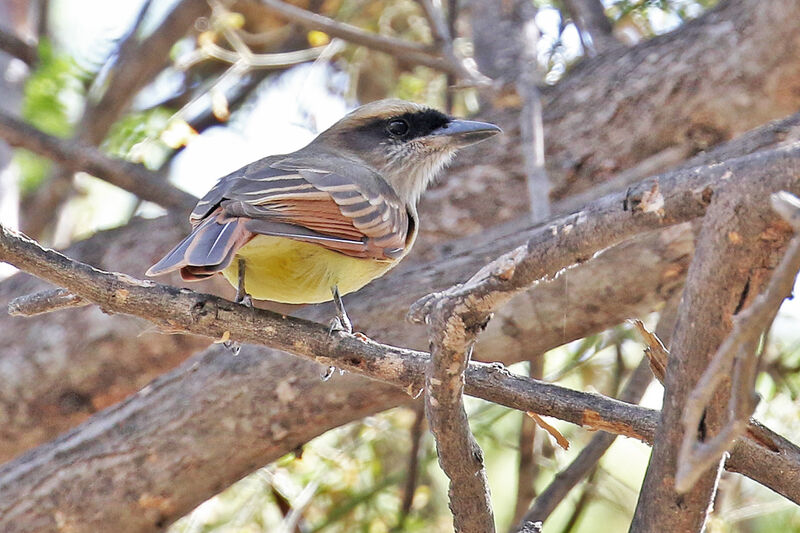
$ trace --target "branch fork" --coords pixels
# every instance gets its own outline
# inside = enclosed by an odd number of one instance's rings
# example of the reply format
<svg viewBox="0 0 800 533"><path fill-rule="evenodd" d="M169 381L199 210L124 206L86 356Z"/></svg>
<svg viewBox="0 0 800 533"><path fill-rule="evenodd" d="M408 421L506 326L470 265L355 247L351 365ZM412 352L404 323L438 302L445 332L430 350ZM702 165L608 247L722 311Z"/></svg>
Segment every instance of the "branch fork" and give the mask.
<svg viewBox="0 0 800 533"><path fill-rule="evenodd" d="M719 461L722 456L748 428L748 422L757 404L757 397L753 391L758 365L758 346L762 335L772 322L784 298L791 293L800 265L800 235L795 235L774 273L765 291L757 297L753 304L735 317L733 329L730 334L719 348L689 396L682 420L684 436L678 458L675 484L677 492L689 491L705 470ZM696 434L706 408L718 386L728 374L732 376L731 391L728 403L728 420L718 434L708 441L698 441ZM778 192L771 196L772 208L792 225L795 232L800 231L800 199L787 192Z"/></svg>

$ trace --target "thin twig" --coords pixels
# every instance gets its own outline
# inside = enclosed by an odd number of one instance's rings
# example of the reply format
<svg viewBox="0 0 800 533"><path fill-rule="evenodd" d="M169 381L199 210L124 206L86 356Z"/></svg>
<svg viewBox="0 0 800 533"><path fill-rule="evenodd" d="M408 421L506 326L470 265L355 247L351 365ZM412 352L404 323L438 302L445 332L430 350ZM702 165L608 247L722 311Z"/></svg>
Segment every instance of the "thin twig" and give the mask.
<svg viewBox="0 0 800 533"><path fill-rule="evenodd" d="M616 435L605 433L601 433L594 436L573 461L563 470L559 472L545 490L535 499L533 504L519 522L518 531L522 532L524 523L528 522L545 521L573 488L591 471L616 439ZM635 403L640 399L652 379L647 361L643 359L631 376L620 395L620 400L630 403Z"/></svg>
<svg viewBox="0 0 800 533"><path fill-rule="evenodd" d="M248 69L282 69L315 60L324 52L329 49L329 45L322 46L301 50L288 52L260 54L252 53L243 56L236 52L228 50L214 43L204 43L197 52L199 58L212 58L233 64L243 62ZM182 61L181 68L195 63L198 58L190 57L188 61Z"/></svg>
<svg viewBox="0 0 800 533"><path fill-rule="evenodd" d="M783 300L791 293L800 265L800 235L796 235L791 241L764 292L756 298L752 305L736 316L732 332L719 348L689 396L683 416L684 436L679 453L675 484L677 491L684 492L690 490L701 474L718 461L721 456L746 429L748 420L756 405L753 390L758 364L757 349L762 334L772 322ZM697 441L696 431L708 403L718 386L726 375L732 375L731 392L728 404L728 419L724 427L709 441ZM788 222L792 222L795 230L800 229L800 200L789 193L781 192L772 195L773 206Z"/></svg>
<svg viewBox="0 0 800 533"><path fill-rule="evenodd" d="M414 406L414 420L410 432L411 447L406 470L406 478L403 490L403 496L397 525L392 529L396 531L402 531L406 520L410 512L417 486L419 473L419 459L425 419L424 404L421 400Z"/></svg>
<svg viewBox="0 0 800 533"><path fill-rule="evenodd" d="M52 160L62 166L76 171L82 170L134 194L141 198L169 208L190 209L197 200L193 196L167 183L158 176L140 165L109 157L94 147L78 142L61 139L47 134L7 114L0 112L0 137L13 146L27 149Z"/></svg>
<svg viewBox="0 0 800 533"><path fill-rule="evenodd" d="M519 522L536 496L535 482L538 471L538 464L535 457L536 439L536 424L530 416L522 416L520 425L519 446L520 453L518 471L517 491L513 523ZM540 353L532 357L529 363L529 377L541 380L544 361L544 354Z"/></svg>
<svg viewBox="0 0 800 533"><path fill-rule="evenodd" d="M386 53L406 62L430 67L443 72L448 72L460 79L477 84L485 82L466 68L463 63L458 61L454 62L431 51L429 47L404 40L380 35L313 13L278 0L261 0L262 5L296 23L308 28L322 31L334 37L338 37L349 42Z"/></svg>
<svg viewBox="0 0 800 533"><path fill-rule="evenodd" d="M8 304L8 313L13 316L23 316L28 317L68 308L79 307L89 305L91 303L81 298L62 288L58 288L29 295L16 298Z"/></svg>

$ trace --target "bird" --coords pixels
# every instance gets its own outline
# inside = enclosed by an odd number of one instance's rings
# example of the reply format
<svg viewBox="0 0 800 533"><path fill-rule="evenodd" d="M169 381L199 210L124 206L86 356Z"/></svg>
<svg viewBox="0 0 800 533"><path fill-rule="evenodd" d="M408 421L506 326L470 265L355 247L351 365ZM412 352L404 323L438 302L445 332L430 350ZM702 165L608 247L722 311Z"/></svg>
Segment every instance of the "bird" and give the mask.
<svg viewBox="0 0 800 533"><path fill-rule="evenodd" d="M178 271L184 281L201 280L220 273L237 289L235 302L252 306L252 299L294 304L311 304L334 301L337 313L330 328L350 332L353 328L340 297L353 292L386 273L410 252L419 230L417 203L424 192L458 150L502 132L495 124L454 118L434 108L393 98L370 103L354 109L304 147L292 153L264 157L220 178L209 192L198 201L190 216L191 233L145 273L150 277Z"/></svg>

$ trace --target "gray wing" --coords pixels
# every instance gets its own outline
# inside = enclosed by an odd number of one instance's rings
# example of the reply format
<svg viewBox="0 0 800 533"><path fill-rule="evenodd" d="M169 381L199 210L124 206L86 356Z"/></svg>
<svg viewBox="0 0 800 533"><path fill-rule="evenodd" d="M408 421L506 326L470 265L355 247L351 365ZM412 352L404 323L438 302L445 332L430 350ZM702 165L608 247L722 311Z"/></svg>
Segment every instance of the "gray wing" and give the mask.
<svg viewBox="0 0 800 533"><path fill-rule="evenodd" d="M341 158L332 157L315 162L290 156L274 156L256 162L222 178L198 203L190 217L194 230L191 234L148 272L151 276L182 268L183 277L204 277L227 267L236 251L256 234L280 236L318 244L347 255L384 260L390 260L402 255L409 241L410 215L391 187L377 174L364 166Z"/></svg>

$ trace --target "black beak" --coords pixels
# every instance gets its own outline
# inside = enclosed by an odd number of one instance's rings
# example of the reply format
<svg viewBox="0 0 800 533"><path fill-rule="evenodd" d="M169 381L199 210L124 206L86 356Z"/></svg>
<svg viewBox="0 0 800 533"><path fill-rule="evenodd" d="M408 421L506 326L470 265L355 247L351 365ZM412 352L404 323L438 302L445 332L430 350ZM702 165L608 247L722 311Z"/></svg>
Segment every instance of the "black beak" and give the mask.
<svg viewBox="0 0 800 533"><path fill-rule="evenodd" d="M455 119L431 132L431 136L446 136L452 138L455 143L460 147L470 145L484 140L497 134L503 132L500 128L494 124L482 122Z"/></svg>

